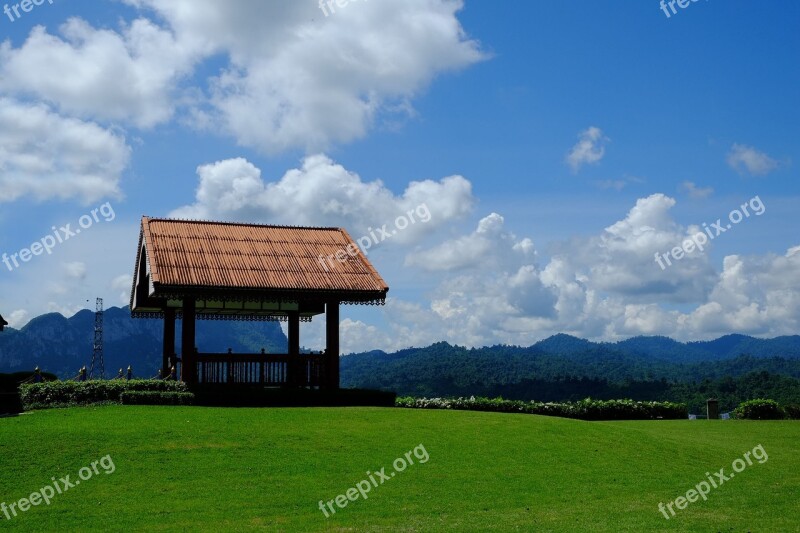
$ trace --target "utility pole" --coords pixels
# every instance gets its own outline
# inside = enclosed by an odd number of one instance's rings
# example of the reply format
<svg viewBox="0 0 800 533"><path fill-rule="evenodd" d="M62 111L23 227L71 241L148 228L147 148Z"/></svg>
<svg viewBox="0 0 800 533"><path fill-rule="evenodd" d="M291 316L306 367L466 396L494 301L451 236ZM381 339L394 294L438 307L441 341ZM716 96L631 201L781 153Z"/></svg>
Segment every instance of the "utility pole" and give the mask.
<svg viewBox="0 0 800 533"><path fill-rule="evenodd" d="M103 298L96 298L96 304L95 323L94 332L93 353L88 378L93 380L95 364L99 366L99 378L104 379L103 339Z"/></svg>

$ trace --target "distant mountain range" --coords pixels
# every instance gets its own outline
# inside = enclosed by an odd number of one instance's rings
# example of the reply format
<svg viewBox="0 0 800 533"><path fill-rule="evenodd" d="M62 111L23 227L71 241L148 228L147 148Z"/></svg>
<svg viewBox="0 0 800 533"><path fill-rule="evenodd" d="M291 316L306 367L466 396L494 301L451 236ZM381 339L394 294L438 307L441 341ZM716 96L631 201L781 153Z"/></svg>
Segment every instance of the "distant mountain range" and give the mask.
<svg viewBox="0 0 800 533"><path fill-rule="evenodd" d="M562 334L548 338L530 347L498 346L469 349L442 342L423 348L412 348L389 354L381 351L350 355L342 359L342 386L391 390L403 395L426 396L459 396L481 395L546 401L593 397L635 397L639 399L663 399L676 384L698 384L691 391L672 394L677 399L689 394L699 397L705 394L722 395L716 389L738 389L742 398L754 393L773 395L779 386L783 397L800 403L800 336L760 339L739 335L729 335L712 341L683 343L662 337L639 337L616 343L596 343ZM731 383L734 379L744 380L740 384ZM715 382L713 387L702 384Z"/></svg>
<svg viewBox="0 0 800 533"><path fill-rule="evenodd" d="M84 310L69 318L56 313L46 314L33 319L20 330L6 328L0 335L0 372L4 373L30 370L38 366L63 378L76 375L79 368L91 362L94 333L95 312ZM104 311L104 362L107 377L114 377L119 369L132 365L136 376L152 378L160 367L163 325L160 319L133 319L128 308L113 307ZM263 348L274 354L287 351L287 339L277 322L223 321L198 321L197 332L197 345L205 352L225 352L230 347L234 352L257 353ZM181 320L176 322L176 338L180 344Z"/></svg>
<svg viewBox="0 0 800 533"><path fill-rule="evenodd" d="M616 343L597 343L560 333L528 347L502 346L467 349L442 342L423 348L411 348L392 353L375 351L345 356L342 360L342 386L394 388L399 392L434 393L444 390L468 390L471 383L504 385L534 378L551 380L571 376L618 381L634 379L654 379L683 380L698 376L714 379L754 371L764 371L800 378L800 336L787 336L770 339L759 339L742 335L728 335L712 341L681 343L665 337L636 337ZM69 319L55 313L38 316L19 331L8 327L0 336L0 372L28 371L37 366L62 377L74 376L79 368L91 362L94 322L94 312L85 309ZM128 308L112 307L104 312L104 355L106 375L113 377L119 369L132 365L137 376L154 376L160 365L162 322L158 319L132 319ZM197 343L203 351L259 352L263 348L272 353L287 351L287 338L276 322L221 321L199 321L197 329ZM176 337L180 339L180 319Z"/></svg>
<svg viewBox="0 0 800 533"><path fill-rule="evenodd" d="M742 355L748 355L759 358L777 356L788 358L800 358L800 335L784 336L771 339L762 339L736 334L727 335L714 340L683 343L661 336L641 336L614 343L596 343L564 334L558 334L536 344L531 347L541 352L554 354L568 352L575 353L598 350L613 351L629 356L640 357L677 363L688 363L729 359Z"/></svg>

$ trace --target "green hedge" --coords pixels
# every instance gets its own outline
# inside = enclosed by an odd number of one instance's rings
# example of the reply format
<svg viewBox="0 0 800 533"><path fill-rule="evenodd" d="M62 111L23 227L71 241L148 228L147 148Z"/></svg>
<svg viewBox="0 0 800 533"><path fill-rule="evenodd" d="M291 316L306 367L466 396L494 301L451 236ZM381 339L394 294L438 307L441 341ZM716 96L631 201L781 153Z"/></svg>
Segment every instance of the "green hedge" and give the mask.
<svg viewBox="0 0 800 533"><path fill-rule="evenodd" d="M787 416L787 418L795 420L800 420L800 405L794 404L784 405L784 410Z"/></svg>
<svg viewBox="0 0 800 533"><path fill-rule="evenodd" d="M733 411L735 418L740 419L763 420L779 420L787 418L787 413L776 401L767 399L755 399L743 402Z"/></svg>
<svg viewBox="0 0 800 533"><path fill-rule="evenodd" d="M132 391L123 391L120 397L122 404L127 405L193 405L195 398L194 394L187 392L172 392L132 390Z"/></svg>
<svg viewBox="0 0 800 533"><path fill-rule="evenodd" d="M648 402L628 400L593 400L589 398L577 402L555 403L529 402L497 398L493 399L477 397L448 399L444 398L423 398L403 397L397 399L396 406L410 408L449 409L522 413L588 420L638 420L661 419L688 419L688 410L685 404L666 402Z"/></svg>
<svg viewBox="0 0 800 533"><path fill-rule="evenodd" d="M111 403L120 404L122 392L133 391L172 392L188 392L186 384L182 382L154 380L112 380L108 381L99 380L86 382L60 381L24 385L20 386L20 396L25 410L78 406Z"/></svg>

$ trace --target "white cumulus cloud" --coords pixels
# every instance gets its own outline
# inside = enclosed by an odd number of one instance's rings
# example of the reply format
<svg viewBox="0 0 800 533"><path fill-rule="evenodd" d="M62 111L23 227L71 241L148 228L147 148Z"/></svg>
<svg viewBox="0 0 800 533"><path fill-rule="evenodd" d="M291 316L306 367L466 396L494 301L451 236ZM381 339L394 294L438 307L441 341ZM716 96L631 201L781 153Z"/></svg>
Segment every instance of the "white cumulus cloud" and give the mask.
<svg viewBox="0 0 800 533"><path fill-rule="evenodd" d="M604 157L606 144L611 141L604 134L600 128L592 126L583 131L579 135L579 141L570 151L566 158L567 163L576 174L581 167L587 164L596 164Z"/></svg>
<svg viewBox="0 0 800 533"><path fill-rule="evenodd" d="M130 294L132 283L132 276L129 274L123 274L116 277L111 281L110 286L111 290L118 291L118 302L122 305L129 305Z"/></svg>
<svg viewBox="0 0 800 533"><path fill-rule="evenodd" d="M416 251L410 254L405 261L407 265L418 266L424 270L437 271L451 271L472 268L484 268L490 264L494 265L505 264L506 257L510 250L516 252L517 259L522 258L528 258L533 259L535 252L531 239L518 240L514 234L504 229L504 217L494 212L480 221L477 228L472 234L456 238L429 249Z"/></svg>
<svg viewBox="0 0 800 533"><path fill-rule="evenodd" d="M374 337L380 348L396 350L412 343L419 346L443 340L475 347L500 343L528 345L550 335L562 332L593 339L613 341L638 335L666 335L681 340L708 339L735 332L767 336L794 334L800 325L800 246L792 247L782 255L747 256L729 255L717 270L706 252L695 251L662 271L654 260L654 253L669 250L699 230L696 226L679 224L669 214L676 200L659 193L638 200L623 218L594 235L553 244L549 262L539 267L530 239L503 239L502 218L498 213L485 218L475 232L445 241L407 262L440 278L424 303L391 299L384 311L392 334ZM517 248L526 242L527 255L521 257Z"/></svg>
<svg viewBox="0 0 800 533"><path fill-rule="evenodd" d="M714 191L713 187L708 187L704 188L699 186L691 181L684 181L681 185L681 190L687 193L691 199L704 199L710 196Z"/></svg>
<svg viewBox="0 0 800 533"><path fill-rule="evenodd" d="M121 137L93 123L60 116L42 104L24 104L8 98L0 97L0 202L10 202L26 196L39 200L53 199L75 199L87 203L110 196L120 196L119 182L129 161L130 150Z"/></svg>
<svg viewBox="0 0 800 533"><path fill-rule="evenodd" d="M469 66L485 58L477 42L467 37L456 16L464 3L452 0L387 0L354 4L326 18L315 2L266 2L255 0L238 2L236 6L215 0L127 0L132 5L153 10L169 24L179 45L196 48L206 54L224 55L229 61L204 89L208 97L204 105L194 107L192 117L199 126L219 125L242 144L271 154L299 146L311 151L323 150L334 143L344 143L363 137L377 120L398 110L409 109L410 101L439 74Z"/></svg>
<svg viewBox="0 0 800 533"><path fill-rule="evenodd" d="M175 41L171 33L142 18L123 25L119 33L109 29L95 29L82 19L72 18L60 27L60 35L51 35L41 26L35 27L22 47L13 48L8 40L0 48L0 90L10 94L33 95L56 106L61 112L87 119L125 121L140 127L150 127L169 120L174 112L173 91L180 78L191 71L191 66L198 54Z"/></svg>
<svg viewBox="0 0 800 533"><path fill-rule="evenodd" d="M765 176L774 170L779 166L777 161L773 159L765 153L753 147L739 144L734 144L727 156L727 161L729 166L736 171L742 174L749 174L755 176Z"/></svg>
<svg viewBox="0 0 800 533"><path fill-rule="evenodd" d="M72 279L81 281L86 278L87 270L87 266L84 262L75 261L62 264L68 277Z"/></svg>
<svg viewBox="0 0 800 533"><path fill-rule="evenodd" d="M232 136L240 144L271 154L298 148L311 152L364 137L375 124L413 114L412 101L439 75L467 67L486 58L478 42L469 38L457 18L464 4L457 0L385 0L351 5L349 9L326 18L315 2L271 2L244 0L232 4L215 0L122 0L136 9L135 19L121 19L117 27L95 27L81 18L71 18L52 33L42 26L35 26L24 43L15 48L8 39L0 45L0 93L20 98L33 97L50 104L60 113L82 119L147 128L167 123L176 116L185 124Z"/></svg>
<svg viewBox="0 0 800 533"><path fill-rule="evenodd" d="M397 233L391 240L401 243L415 242L435 229L468 213L473 205L471 183L461 176L451 176L438 180L411 181L401 196L395 195L379 181L365 182L357 175L323 155L305 157L300 168L288 170L279 181L267 182L262 179L261 170L244 158L231 159L201 166L197 170L200 180L194 204L175 209L170 217L243 221L318 226L344 226L354 238L367 234L371 228L394 228L398 216L410 219L409 212L414 212L416 221Z"/></svg>
<svg viewBox="0 0 800 533"><path fill-rule="evenodd" d="M27 323L29 314L27 310L22 309L18 309L11 312L6 318L10 327L17 329L19 329Z"/></svg>

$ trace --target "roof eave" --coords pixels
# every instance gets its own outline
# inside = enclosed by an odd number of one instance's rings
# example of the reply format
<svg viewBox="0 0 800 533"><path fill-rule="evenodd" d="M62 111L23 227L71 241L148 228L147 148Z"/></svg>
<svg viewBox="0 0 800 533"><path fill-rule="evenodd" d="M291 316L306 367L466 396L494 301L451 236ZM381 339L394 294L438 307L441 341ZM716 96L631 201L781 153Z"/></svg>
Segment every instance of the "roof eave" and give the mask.
<svg viewBox="0 0 800 533"><path fill-rule="evenodd" d="M267 299L271 298L284 299L320 299L325 300L333 298L345 301L354 301L361 300L368 301L385 299L389 289L385 287L379 290L367 289L360 290L348 289L314 289L292 288L250 288L223 286L202 286L166 285L159 283L154 283L154 289L153 298L168 298L172 296L193 296L218 297L251 299Z"/></svg>

